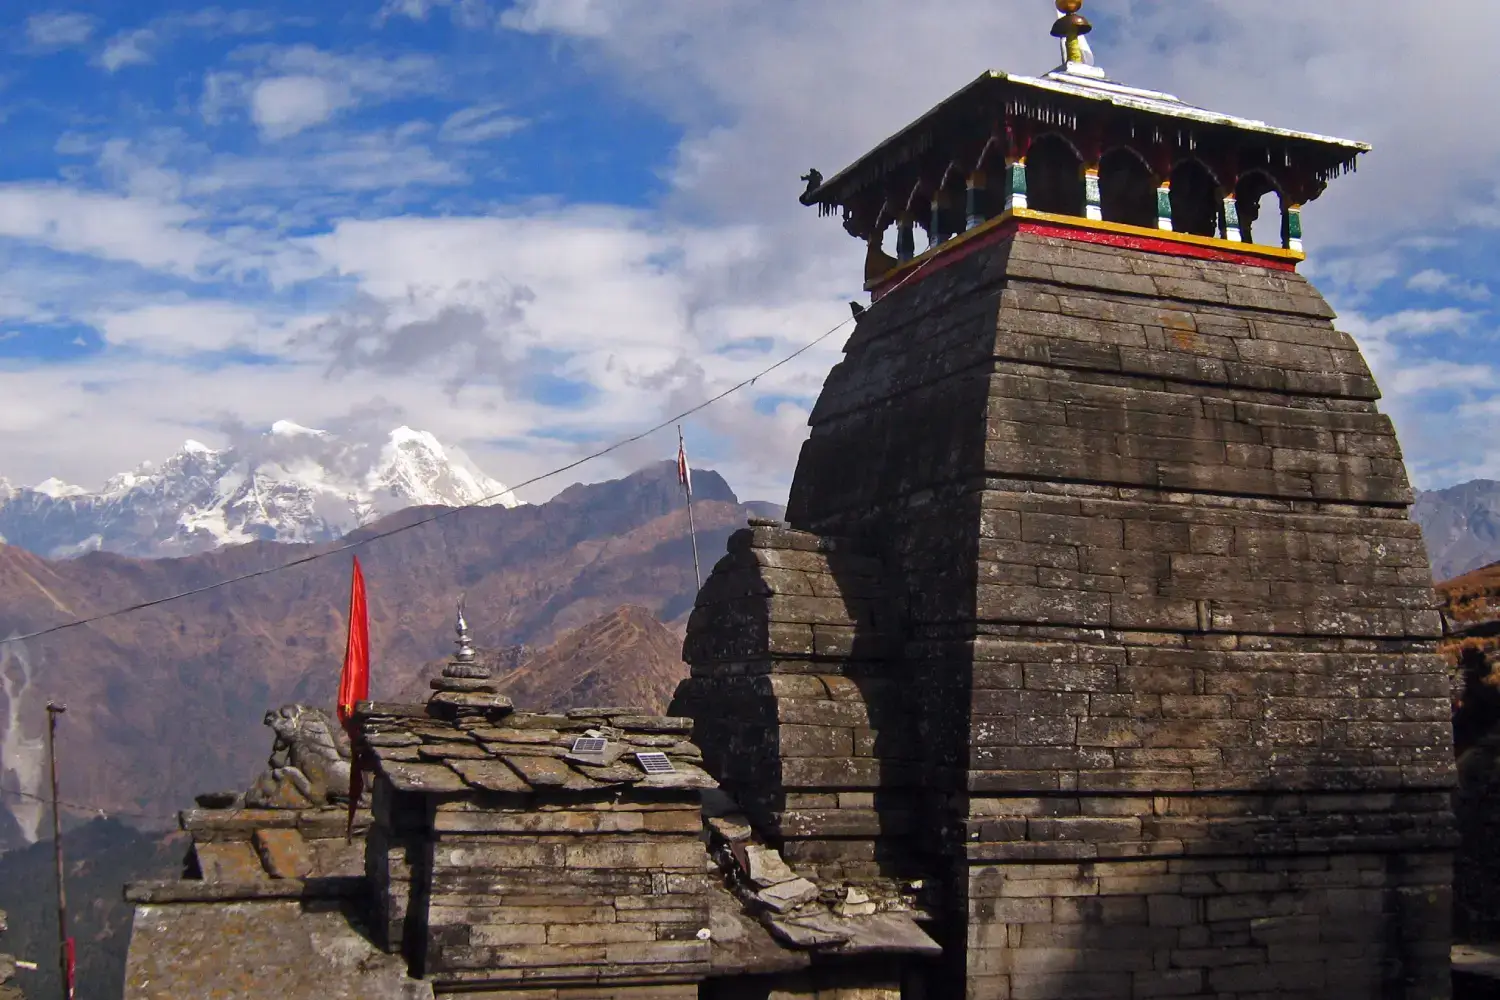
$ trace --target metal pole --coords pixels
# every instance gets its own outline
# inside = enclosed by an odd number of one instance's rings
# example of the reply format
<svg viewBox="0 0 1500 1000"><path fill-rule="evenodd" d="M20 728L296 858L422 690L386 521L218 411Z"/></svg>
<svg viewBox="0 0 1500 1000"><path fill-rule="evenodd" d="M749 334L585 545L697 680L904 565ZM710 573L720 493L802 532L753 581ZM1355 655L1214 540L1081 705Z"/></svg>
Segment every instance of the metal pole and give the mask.
<svg viewBox="0 0 1500 1000"><path fill-rule="evenodd" d="M692 497L690 479L686 465L684 440L681 425L678 425L679 439L679 455L684 457L683 482L687 503L687 509L695 572L695 579L698 590L702 590L702 583L692 503Z"/></svg>
<svg viewBox="0 0 1500 1000"><path fill-rule="evenodd" d="M72 1000L74 994L68 952L67 918L63 853L61 835L57 765L55 749L55 731L58 716L67 710L50 702L47 705L48 719L47 742L51 784L52 814L58 919L60 984L64 1000Z"/></svg>
<svg viewBox="0 0 1500 1000"><path fill-rule="evenodd" d="M702 584L698 550L692 505L692 497L690 489L687 494L687 508L692 546L696 586L701 590Z"/></svg>

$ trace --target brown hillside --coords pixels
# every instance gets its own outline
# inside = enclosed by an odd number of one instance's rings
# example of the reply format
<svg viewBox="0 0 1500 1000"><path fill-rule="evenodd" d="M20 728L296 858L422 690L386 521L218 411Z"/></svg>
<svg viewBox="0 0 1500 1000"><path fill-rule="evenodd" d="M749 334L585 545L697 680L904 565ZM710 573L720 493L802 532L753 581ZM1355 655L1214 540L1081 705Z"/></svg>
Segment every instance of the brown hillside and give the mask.
<svg viewBox="0 0 1500 1000"><path fill-rule="evenodd" d="M502 658L481 650L479 660L492 668L500 690L520 706L536 710L562 710L590 705L628 705L663 714L678 683L688 672L681 658L681 637L664 626L640 606L625 606L563 635L551 645L535 651L515 667L505 665ZM446 660L435 660L401 694L401 701L424 700L430 692L430 679L439 675Z"/></svg>
<svg viewBox="0 0 1500 1000"><path fill-rule="evenodd" d="M265 708L292 701L331 703L343 652L350 556L343 554L186 599L18 644L0 646L0 725L17 718L25 742L40 738L46 699L57 698L69 707L58 732L64 798L107 808L168 814L200 790L244 786L264 763L269 738L260 721ZM685 511L671 463L663 463L621 481L569 488L549 503L512 509L472 508L359 549L369 590L374 696L393 696L427 663L449 653L454 602L464 591L476 643L490 648L520 643L541 647L630 603L662 622L685 618L695 590ZM0 546L0 636L22 633L273 566L315 551L312 547L259 542L182 559L142 560L104 554L53 563L16 548ZM717 474L701 472L695 512L702 552L721 552L729 532L744 524L747 513ZM0 741L0 785L39 790L38 743ZM520 697L523 703L590 688L544 678L540 664ZM371 533L431 512L413 509L373 525ZM0 813L0 847L18 831ZM666 681L642 681L641 698Z"/></svg>
<svg viewBox="0 0 1500 1000"><path fill-rule="evenodd" d="M1442 601L1447 637L1441 645L1454 670L1454 719L1456 748L1461 753L1500 723L1500 563L1490 565L1437 585L1437 592Z"/></svg>

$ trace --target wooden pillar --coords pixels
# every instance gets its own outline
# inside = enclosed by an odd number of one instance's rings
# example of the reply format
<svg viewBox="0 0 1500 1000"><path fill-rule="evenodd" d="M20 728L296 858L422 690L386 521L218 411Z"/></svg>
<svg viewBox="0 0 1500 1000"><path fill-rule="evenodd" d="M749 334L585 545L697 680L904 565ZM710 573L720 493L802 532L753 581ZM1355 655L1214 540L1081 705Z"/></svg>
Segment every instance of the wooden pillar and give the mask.
<svg viewBox="0 0 1500 1000"><path fill-rule="evenodd" d="M911 260L915 255L914 221L909 212L904 212L898 220L898 227L896 248L898 261L903 261Z"/></svg>
<svg viewBox="0 0 1500 1000"><path fill-rule="evenodd" d="M1232 192L1223 199L1224 240L1242 243L1243 239L1236 196Z"/></svg>
<svg viewBox="0 0 1500 1000"><path fill-rule="evenodd" d="M1082 169L1085 186L1085 217L1091 221L1102 221L1102 199L1100 183L1100 173L1098 160L1084 164Z"/></svg>
<svg viewBox="0 0 1500 1000"><path fill-rule="evenodd" d="M1026 157L1006 158L1006 177L1005 210L1025 209L1029 207L1027 188Z"/></svg>
<svg viewBox="0 0 1500 1000"><path fill-rule="evenodd" d="M987 221L985 210L985 202L987 179L984 171L976 171L966 179L965 216L965 230L973 229Z"/></svg>
<svg viewBox="0 0 1500 1000"><path fill-rule="evenodd" d="M928 248L930 249L938 246L951 234L949 230L948 207L950 196L946 189L941 189L934 194L930 204L931 211L928 235L929 239Z"/></svg>
<svg viewBox="0 0 1500 1000"><path fill-rule="evenodd" d="M1304 248L1301 215L1301 204L1288 203L1283 212L1283 247L1298 252L1303 252Z"/></svg>

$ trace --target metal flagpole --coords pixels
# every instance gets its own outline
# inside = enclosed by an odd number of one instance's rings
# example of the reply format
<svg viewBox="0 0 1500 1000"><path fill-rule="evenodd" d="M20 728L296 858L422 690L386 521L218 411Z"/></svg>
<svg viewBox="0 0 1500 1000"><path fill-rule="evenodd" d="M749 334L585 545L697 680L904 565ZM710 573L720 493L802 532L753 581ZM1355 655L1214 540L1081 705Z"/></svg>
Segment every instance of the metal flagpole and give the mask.
<svg viewBox="0 0 1500 1000"><path fill-rule="evenodd" d="M685 491L695 573L695 581L698 589L702 590L702 584L698 548L696 541L696 532L693 512L690 474L688 470L685 448L681 425L678 425L680 478Z"/></svg>
<svg viewBox="0 0 1500 1000"><path fill-rule="evenodd" d="M58 921L60 983L64 1000L73 1000L74 994L67 927L67 913L60 820L57 765L55 749L55 734L57 717L67 710L50 702L46 706L48 715L47 744L50 770Z"/></svg>

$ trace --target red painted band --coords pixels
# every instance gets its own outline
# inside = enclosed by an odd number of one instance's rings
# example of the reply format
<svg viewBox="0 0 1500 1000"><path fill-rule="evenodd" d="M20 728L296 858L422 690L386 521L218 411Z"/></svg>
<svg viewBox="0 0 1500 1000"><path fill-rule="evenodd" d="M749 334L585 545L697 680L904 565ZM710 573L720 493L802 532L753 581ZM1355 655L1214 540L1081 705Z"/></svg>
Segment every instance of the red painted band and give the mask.
<svg viewBox="0 0 1500 1000"><path fill-rule="evenodd" d="M1189 257L1258 267L1287 272L1296 271L1296 262L1269 258L1249 252L1239 252L1164 239L1060 226L1035 221L1019 220L1018 231L1059 238L1182 257Z"/></svg>
<svg viewBox="0 0 1500 1000"><path fill-rule="evenodd" d="M1055 238L1174 256L1259 267L1284 272L1295 272L1297 263L1262 256L1251 252L1238 252L1184 242L1052 224L1033 220L1014 219L977 238L965 241L947 253L940 253L923 266L918 280L1022 232ZM879 301L906 278L905 274L894 275L871 290L872 301Z"/></svg>

